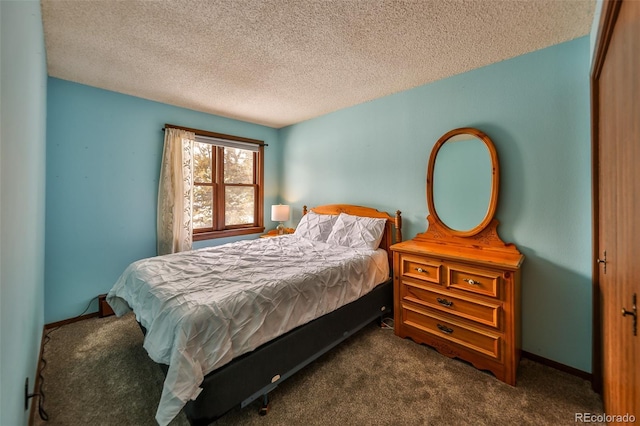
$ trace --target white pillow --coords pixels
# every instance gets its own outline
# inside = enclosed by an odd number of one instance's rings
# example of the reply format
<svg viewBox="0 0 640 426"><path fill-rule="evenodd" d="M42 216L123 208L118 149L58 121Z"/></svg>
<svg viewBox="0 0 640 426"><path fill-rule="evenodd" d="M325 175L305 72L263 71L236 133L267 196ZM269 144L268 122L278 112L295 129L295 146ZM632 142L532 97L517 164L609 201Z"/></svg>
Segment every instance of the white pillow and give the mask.
<svg viewBox="0 0 640 426"><path fill-rule="evenodd" d="M362 248L377 249L381 241L387 220L383 218L373 218L349 215L342 212L337 219L330 234L327 239L327 243L335 245L345 246L353 248Z"/></svg>
<svg viewBox="0 0 640 426"><path fill-rule="evenodd" d="M339 215L324 215L318 214L310 210L306 215L303 216L294 233L296 235L310 240L317 241L326 242L329 235L338 216Z"/></svg>

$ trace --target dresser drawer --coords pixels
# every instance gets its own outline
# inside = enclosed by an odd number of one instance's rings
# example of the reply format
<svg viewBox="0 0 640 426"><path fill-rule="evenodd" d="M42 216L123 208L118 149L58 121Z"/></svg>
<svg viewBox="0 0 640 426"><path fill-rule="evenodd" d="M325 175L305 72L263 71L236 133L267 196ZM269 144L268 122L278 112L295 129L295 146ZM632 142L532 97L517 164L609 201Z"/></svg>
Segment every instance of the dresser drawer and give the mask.
<svg viewBox="0 0 640 426"><path fill-rule="evenodd" d="M402 286L402 291L401 296L403 301L414 303L454 315L496 328L500 328L500 320L501 304L488 302L448 293L443 293L436 290L424 287L416 284L404 282Z"/></svg>
<svg viewBox="0 0 640 426"><path fill-rule="evenodd" d="M469 268L459 265L449 265L448 269L447 286L453 288L471 292L496 298L500 297L500 289L501 273L496 271Z"/></svg>
<svg viewBox="0 0 640 426"><path fill-rule="evenodd" d="M407 277L431 283L441 284L442 280L442 265L437 262L430 261L424 258L405 255L402 255L400 261L401 273L403 277Z"/></svg>
<svg viewBox="0 0 640 426"><path fill-rule="evenodd" d="M409 306L403 307L403 323L408 326L416 328L424 332L437 336L493 358L500 359L501 355L501 335L483 330L465 326L461 324L449 321L435 314L427 313Z"/></svg>

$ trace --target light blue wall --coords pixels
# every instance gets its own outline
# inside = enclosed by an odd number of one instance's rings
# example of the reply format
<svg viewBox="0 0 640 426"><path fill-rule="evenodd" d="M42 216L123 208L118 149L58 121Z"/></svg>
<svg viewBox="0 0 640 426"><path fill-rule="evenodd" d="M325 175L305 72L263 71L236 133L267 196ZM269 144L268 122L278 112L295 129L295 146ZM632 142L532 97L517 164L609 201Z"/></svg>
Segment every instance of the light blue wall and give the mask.
<svg viewBox="0 0 640 426"><path fill-rule="evenodd" d="M515 243L526 257L523 268L523 346L524 350L587 372L591 370L591 241L589 63L589 37L572 41L304 122L280 130L283 162L282 199L294 205L297 221L302 204L348 203L368 205L393 213L397 208L403 212L405 238L409 239L426 229L427 212L425 186L426 166L432 146L445 132L458 127L476 127L489 135L496 146L500 161L501 185L497 218L501 223L498 229L503 240Z"/></svg>
<svg viewBox="0 0 640 426"><path fill-rule="evenodd" d="M49 323L81 314L92 298L109 290L130 262L156 254L156 218L157 190L163 142L162 126L167 123L263 140L270 146L265 149L265 211L270 211L270 205L278 201L277 171L280 157L276 129L219 117L57 79L50 77L48 87L47 151L47 173L45 321ZM94 302L88 312L95 312L98 306ZM215 244L230 241L226 239L209 242ZM202 247L207 243L197 243L194 247ZM271 224L268 219L265 224L268 228Z"/></svg>
<svg viewBox="0 0 640 426"><path fill-rule="evenodd" d="M43 327L44 285L44 251L46 89L47 81L43 34L39 1L19 2L0 1L0 130L0 371L0 425L27 425L27 412L24 408L24 394L25 378L29 378L29 391L33 392Z"/></svg>

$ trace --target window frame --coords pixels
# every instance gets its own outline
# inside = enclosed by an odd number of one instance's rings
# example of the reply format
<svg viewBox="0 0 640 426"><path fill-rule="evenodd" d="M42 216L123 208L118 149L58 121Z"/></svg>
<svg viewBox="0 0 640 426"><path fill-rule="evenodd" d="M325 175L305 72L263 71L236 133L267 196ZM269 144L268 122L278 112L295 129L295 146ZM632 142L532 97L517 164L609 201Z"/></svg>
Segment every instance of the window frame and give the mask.
<svg viewBox="0 0 640 426"><path fill-rule="evenodd" d="M224 221L225 202L224 195L224 189L226 185L233 186L237 185L224 183L224 156L220 155L224 147L212 144L214 148L212 152L212 167L215 166L212 174L214 217L214 229L192 230L192 240L197 241L260 233L264 233L264 149L266 145L263 141L231 135L167 124L164 127L171 127L193 132L197 136L201 136L236 142L249 143L258 145L258 149L254 154L254 183L238 185L243 187L250 186L255 187L254 224L248 225L237 225L225 226ZM191 183L195 186L195 180Z"/></svg>

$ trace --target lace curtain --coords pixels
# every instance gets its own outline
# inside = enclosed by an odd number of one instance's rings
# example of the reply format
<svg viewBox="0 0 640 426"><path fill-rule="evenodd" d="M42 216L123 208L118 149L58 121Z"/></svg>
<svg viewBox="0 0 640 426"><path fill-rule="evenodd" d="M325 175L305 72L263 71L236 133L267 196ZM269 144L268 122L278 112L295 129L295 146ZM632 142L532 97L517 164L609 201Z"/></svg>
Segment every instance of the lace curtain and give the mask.
<svg viewBox="0 0 640 426"><path fill-rule="evenodd" d="M192 249L192 206L193 188L192 184L193 160L193 143L196 135L192 132L166 127L159 185L157 217L157 255L163 255Z"/></svg>

